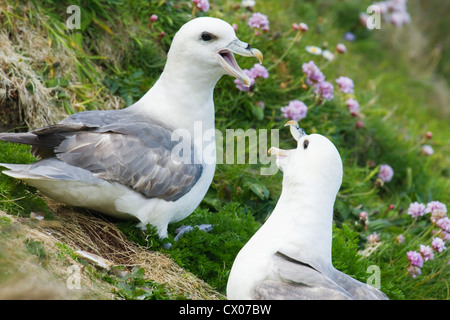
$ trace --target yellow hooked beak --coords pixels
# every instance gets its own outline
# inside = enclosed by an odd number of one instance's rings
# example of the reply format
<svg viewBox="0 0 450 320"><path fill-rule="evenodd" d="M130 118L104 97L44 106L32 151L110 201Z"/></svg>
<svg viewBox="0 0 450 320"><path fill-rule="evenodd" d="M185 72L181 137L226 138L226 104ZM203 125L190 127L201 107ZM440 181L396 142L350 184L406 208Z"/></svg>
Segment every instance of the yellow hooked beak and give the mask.
<svg viewBox="0 0 450 320"><path fill-rule="evenodd" d="M298 123L292 119L285 124L285 126L290 126L290 132L296 141L299 141L302 137L306 135L305 131L301 128L300 128Z"/></svg>
<svg viewBox="0 0 450 320"><path fill-rule="evenodd" d="M296 121L292 120L291 120L287 122L286 123L284 126L293 126L297 128L299 127L298 123Z"/></svg>
<svg viewBox="0 0 450 320"><path fill-rule="evenodd" d="M232 76L241 81L244 85L249 86L251 85L251 81L250 77L246 74L242 70L237 63L233 54L236 54L247 57L256 57L261 64L263 60L263 56L260 50L253 48L248 44L237 39L230 43L227 47L218 51L219 62L226 73Z"/></svg>
<svg viewBox="0 0 450 320"><path fill-rule="evenodd" d="M271 147L268 151L268 152L270 155L274 155L278 157L281 156L287 156L287 151L285 150L274 147Z"/></svg>

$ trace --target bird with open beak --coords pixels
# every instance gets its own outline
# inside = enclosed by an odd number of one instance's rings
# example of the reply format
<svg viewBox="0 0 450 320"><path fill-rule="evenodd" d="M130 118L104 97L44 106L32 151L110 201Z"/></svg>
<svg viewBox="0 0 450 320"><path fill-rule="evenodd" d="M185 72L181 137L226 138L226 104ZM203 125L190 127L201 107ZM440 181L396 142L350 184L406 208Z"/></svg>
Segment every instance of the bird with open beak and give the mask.
<svg viewBox="0 0 450 320"><path fill-rule="evenodd" d="M31 145L32 154L42 159L32 164L0 164L10 170L2 172L24 181L38 189L49 197L66 204L92 209L119 218L137 220L139 228L146 229L148 223L157 228L158 235L162 238L168 236L167 227L169 223L180 221L192 213L204 197L212 181L215 169L215 131L213 91L218 80L225 74L229 74L249 86L251 81L237 64L234 54L256 58L261 62L263 58L261 52L238 39L232 26L223 20L207 17L194 19L184 24L174 36L163 72L151 89L136 103L122 110L99 110L76 113L56 124L33 130L27 133L0 133L0 140ZM180 153L192 155L187 157L187 162L173 156ZM179 147L181 139L183 148L181 153Z"/></svg>
<svg viewBox="0 0 450 320"><path fill-rule="evenodd" d="M294 120L290 120L284 125L290 127L290 132L294 139L298 142L299 144L302 137L306 136L306 133L304 129L300 128L298 123ZM267 152L271 155L275 155L276 157L276 163L280 170L283 170L280 164L280 159L284 158L288 155L288 151L274 147L271 147Z"/></svg>
<svg viewBox="0 0 450 320"><path fill-rule="evenodd" d="M342 182L343 170L341 158L337 149L329 139L319 134L306 134L295 121L289 121L292 136L297 140L297 148L289 150L274 148L268 150L277 156L277 164L283 172L282 191L274 210L262 226L240 251L233 264L227 284L227 299L344 299L387 299L386 295L378 289L361 282L334 268L332 261L332 231L334 202Z"/></svg>

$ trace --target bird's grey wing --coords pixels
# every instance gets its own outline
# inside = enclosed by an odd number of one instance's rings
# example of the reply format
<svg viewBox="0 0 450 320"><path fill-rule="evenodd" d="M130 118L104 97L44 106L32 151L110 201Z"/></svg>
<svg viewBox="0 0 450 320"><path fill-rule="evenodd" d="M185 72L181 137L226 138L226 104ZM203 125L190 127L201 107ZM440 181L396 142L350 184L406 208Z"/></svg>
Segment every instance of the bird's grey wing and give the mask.
<svg viewBox="0 0 450 320"><path fill-rule="evenodd" d="M278 300L349 300L354 298L348 292L338 285L324 274L316 270L309 265L290 258L278 252L274 256L275 263L280 277L280 281L270 280L259 281L254 287L252 291L252 298L263 300L269 299Z"/></svg>
<svg viewBox="0 0 450 320"><path fill-rule="evenodd" d="M26 133L0 133L0 140L10 142L31 145L31 153L39 158L46 158L55 156L54 150L70 133L93 130L118 121L123 118L124 120L131 118L134 114L121 110L110 110L106 111L88 111L77 113L67 118L56 124L39 128Z"/></svg>
<svg viewBox="0 0 450 320"><path fill-rule="evenodd" d="M202 165L193 163L193 147L189 150L192 156L188 163L173 160L171 156L173 148L180 142L172 140L172 131L160 124L142 115L124 110L106 111L88 111L75 114L54 125L37 129L25 134L9 134L3 136L3 140L13 142L24 143L32 145L32 152L44 158L54 156L70 165L88 170L98 177L106 180L120 183L131 188L149 198L159 198L169 201L175 201L188 192L201 176L202 170Z"/></svg>
<svg viewBox="0 0 450 320"><path fill-rule="evenodd" d="M55 150L57 158L69 164L86 169L94 173L99 178L120 183L129 187L149 198L159 198L169 201L175 201L188 192L198 180L202 172L202 165L194 163L192 156L187 164L172 158L172 151L179 142L171 140L171 131L158 124L143 122L134 120L129 122L115 123L103 126L95 130L87 131L80 131L69 135ZM190 150L181 150L188 151L193 155L193 146Z"/></svg>
<svg viewBox="0 0 450 320"><path fill-rule="evenodd" d="M389 298L381 291L367 284L361 282L338 270L336 270L333 276L334 280L337 284L343 288L352 295L355 299L362 300L388 300Z"/></svg>

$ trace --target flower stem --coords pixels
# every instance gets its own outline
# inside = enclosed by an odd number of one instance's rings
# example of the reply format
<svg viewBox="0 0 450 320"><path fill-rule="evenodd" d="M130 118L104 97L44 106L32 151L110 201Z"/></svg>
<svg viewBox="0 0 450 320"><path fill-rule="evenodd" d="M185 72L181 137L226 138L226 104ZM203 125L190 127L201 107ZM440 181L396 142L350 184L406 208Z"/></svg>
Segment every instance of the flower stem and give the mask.
<svg viewBox="0 0 450 320"><path fill-rule="evenodd" d="M360 196L367 196L373 193L377 188L378 187L374 187L369 191L360 193L356 193L348 195L344 195L339 193L338 196L341 198L348 198Z"/></svg>
<svg viewBox="0 0 450 320"><path fill-rule="evenodd" d="M267 71L269 71L276 67L278 64L282 62L284 58L288 55L296 43L300 41L301 39L301 34L300 32L296 34L296 35L288 47L283 54L274 64L267 68Z"/></svg>

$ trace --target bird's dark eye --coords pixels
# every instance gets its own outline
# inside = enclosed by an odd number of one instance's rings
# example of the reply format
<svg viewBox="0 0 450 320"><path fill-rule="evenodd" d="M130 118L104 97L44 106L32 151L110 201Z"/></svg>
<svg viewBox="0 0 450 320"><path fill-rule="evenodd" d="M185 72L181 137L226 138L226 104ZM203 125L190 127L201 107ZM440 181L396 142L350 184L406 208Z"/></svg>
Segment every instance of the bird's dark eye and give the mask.
<svg viewBox="0 0 450 320"><path fill-rule="evenodd" d="M307 149L309 145L309 140L304 140L303 145L304 149Z"/></svg>
<svg viewBox="0 0 450 320"><path fill-rule="evenodd" d="M206 32L203 32L201 35L201 39L204 41L210 41L214 38L213 37L210 33Z"/></svg>

